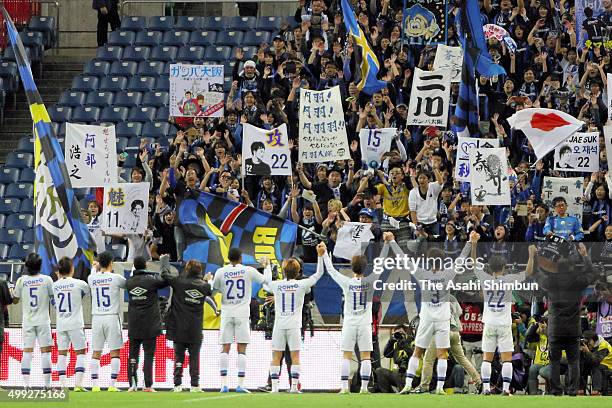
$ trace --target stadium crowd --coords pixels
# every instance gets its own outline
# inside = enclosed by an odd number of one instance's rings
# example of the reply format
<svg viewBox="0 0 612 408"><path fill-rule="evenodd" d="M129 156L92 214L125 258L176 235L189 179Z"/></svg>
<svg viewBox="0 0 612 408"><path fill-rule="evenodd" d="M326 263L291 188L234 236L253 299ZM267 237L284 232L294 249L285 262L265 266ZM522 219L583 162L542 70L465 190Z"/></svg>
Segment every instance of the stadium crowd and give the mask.
<svg viewBox="0 0 612 408"><path fill-rule="evenodd" d="M583 27L575 27L573 2L492 0L479 1L482 24L492 23L506 29L518 46L514 53L494 38L488 40L489 53L508 73L504 76L477 79L481 137L498 139L508 152L512 206L484 206L471 203L468 184L455 180L456 138L454 111L460 84L452 84L448 128L409 126L405 123L414 69L432 70L436 46L402 40L402 2L396 0L358 1L355 8L358 20L380 63L379 77L389 85L371 96L359 91L350 75L355 65L353 44L346 45L346 32L338 2L301 0L295 14L296 26L284 25L271 44L262 44L254 57L247 60L240 50L235 54L236 64L223 118L170 118L179 131L169 147L162 147L143 136L136 167L131 170L130 182L150 181L149 227L144 235L103 236L99 219L103 203L92 199L84 213L101 253L112 242L128 241L128 259L158 260L165 253L174 261L182 261L184 242L175 211L181 200L203 190L287 218L301 225L296 253L305 263L317 262L317 245L324 240L331 253L343 221L371 222L374 242L385 242L384 233L392 231L398 242L442 242L448 252L459 251L475 231L483 242L493 243L491 251L511 262L517 242L543 243L551 235L565 240L600 243L590 247L590 259L607 265L612 261L612 178L608 168L604 139L600 135L600 169L592 174L553 171L553 153L538 161L523 132L511 129L506 119L519 110L530 107L555 108L585 121L585 131L602 131L609 115L606 105L607 73L612 73L609 49L605 47L612 32L612 0L603 0L605 11L599 18L590 17L587 7ZM342 97L352 159L331 163L303 164L298 161L299 89L323 90L339 85ZM612 323L596 324L602 315L609 316L612 305L612 285L599 282L589 303L574 302L580 324L580 360L582 376L577 392L611 393L612 345ZM548 302L516 305L512 323L514 342L512 388L539 394L538 376L551 379ZM267 130L286 123L292 152L293 175L288 177L241 177L242 128L245 122ZM362 164L358 133L361 128L397 128L397 134L379 169L372 173ZM398 326L383 353L397 364L398 379L396 387L401 388L411 351L411 329L407 326ZM542 197L543 176L585 177L582 197L556 197L550 207ZM459 45L455 20L460 4L449 4L448 45ZM461 336L468 354L477 357L482 334L475 330ZM582 220L567 213L567 202L577 199L583 204ZM475 303L462 303L456 316L481 313ZM495 361L491 381L501 386L500 361ZM577 49L577 34L582 29L589 37L588 45ZM565 356L561 361L561 372L572 369ZM473 368L468 372L476 386L481 382ZM401 223L399 227L391 225L390 216ZM585 384L590 373L593 385Z"/></svg>

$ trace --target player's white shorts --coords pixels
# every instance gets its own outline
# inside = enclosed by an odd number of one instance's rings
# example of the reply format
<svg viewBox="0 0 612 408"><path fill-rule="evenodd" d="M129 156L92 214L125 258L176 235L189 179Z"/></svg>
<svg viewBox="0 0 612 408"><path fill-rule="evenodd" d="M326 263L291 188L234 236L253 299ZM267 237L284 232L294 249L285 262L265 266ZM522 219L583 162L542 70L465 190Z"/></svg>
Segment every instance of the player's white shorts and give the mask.
<svg viewBox="0 0 612 408"><path fill-rule="evenodd" d="M343 325L341 333L341 351L353 352L357 344L360 352L373 351L372 334L372 330L371 325L362 325L358 326L350 325Z"/></svg>
<svg viewBox="0 0 612 408"><path fill-rule="evenodd" d="M499 348L499 352L514 352L514 346L511 326L507 325L503 326L499 325L489 325L485 324L484 326L482 338L482 351L492 353L496 351L496 348Z"/></svg>
<svg viewBox="0 0 612 408"><path fill-rule="evenodd" d="M287 344L290 351L299 351L301 347L301 329L297 328L289 329L278 329L274 326L272 336L272 351L285 351Z"/></svg>
<svg viewBox="0 0 612 408"><path fill-rule="evenodd" d="M49 324L45 325L42 325L26 327L22 327L23 347L26 348L34 348L37 340L39 347L49 347L53 345L53 341L51 333L51 329Z"/></svg>
<svg viewBox="0 0 612 408"><path fill-rule="evenodd" d="M58 331L56 338L58 350L68 350L71 343L74 350L82 350L86 349L86 339L85 334L83 329L72 329L74 330Z"/></svg>
<svg viewBox="0 0 612 408"><path fill-rule="evenodd" d="M241 344L246 344L250 343L250 326L248 317L222 317L220 325L220 344L230 344L234 342Z"/></svg>
<svg viewBox="0 0 612 408"><path fill-rule="evenodd" d="M123 345L122 332L122 324L119 315L92 315L92 351L103 351L105 342L108 344L110 350L114 350L121 349Z"/></svg>
<svg viewBox="0 0 612 408"><path fill-rule="evenodd" d="M429 346L432 338L435 338L436 348L450 348L450 320L444 321L433 321L421 320L419 323L415 340L415 345L423 349L427 349Z"/></svg>

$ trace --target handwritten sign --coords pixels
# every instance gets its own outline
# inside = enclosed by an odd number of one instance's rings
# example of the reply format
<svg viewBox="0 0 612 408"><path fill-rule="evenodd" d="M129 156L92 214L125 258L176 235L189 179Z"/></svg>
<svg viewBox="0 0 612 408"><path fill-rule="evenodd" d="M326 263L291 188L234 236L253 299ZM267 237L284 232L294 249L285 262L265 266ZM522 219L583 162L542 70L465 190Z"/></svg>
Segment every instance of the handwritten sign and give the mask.
<svg viewBox="0 0 612 408"><path fill-rule="evenodd" d="M300 162L310 163L350 159L350 154L339 86L322 91L300 90L299 133L299 140Z"/></svg>
<svg viewBox="0 0 612 408"><path fill-rule="evenodd" d="M554 157L555 165L553 169L564 172L573 172L577 171L586 172L594 172L599 171L599 132L590 132L588 133L575 133L555 148Z"/></svg>
<svg viewBox="0 0 612 408"><path fill-rule="evenodd" d="M510 205L511 201L508 172L508 166L506 154L506 148L470 149L470 166L471 170L470 179L471 201L473 205Z"/></svg>
<svg viewBox="0 0 612 408"><path fill-rule="evenodd" d="M111 234L142 234L146 230L148 222L149 190L149 182L142 182L138 183L121 183L104 186L104 201L103 205L104 209L101 227L104 232Z"/></svg>
<svg viewBox="0 0 612 408"><path fill-rule="evenodd" d="M499 147L499 139L489 139L465 137L458 136L456 164L455 171L455 178L459 181L466 182L470 182L470 163L469 158L470 154L470 150L484 148L495 148Z"/></svg>
<svg viewBox="0 0 612 408"><path fill-rule="evenodd" d="M223 88L224 78L224 65L199 65L171 64L170 69L170 116L179 117L223 117L224 113L224 92Z"/></svg>
<svg viewBox="0 0 612 408"><path fill-rule="evenodd" d="M101 187L108 184L118 182L115 126L107 127L66 123L65 154L66 167L73 187L79 188L84 187Z"/></svg>
<svg viewBox="0 0 612 408"><path fill-rule="evenodd" d="M286 124L282 124L280 127L269 130L258 128L247 123L244 125L243 132L244 137L242 146L242 170L244 175L250 176L254 175L261 176L284 176L291 175L291 163Z"/></svg>
<svg viewBox="0 0 612 408"><path fill-rule="evenodd" d="M582 200L584 185L582 177L570 178L549 177L545 176L543 182L541 199L549 208L553 208L552 201L557 197L564 197L568 203L567 214L576 216L580 220L582 220L583 207Z"/></svg>
<svg viewBox="0 0 612 408"><path fill-rule="evenodd" d="M440 43L437 47L433 67L434 70L447 69L451 69L451 82L453 83L461 81L461 74L463 58L462 47L451 47Z"/></svg>
<svg viewBox="0 0 612 408"><path fill-rule="evenodd" d="M416 67L413 82L410 98L410 105L408 110L407 125L437 126L445 128L447 124L451 81L451 69L444 69L433 71L424 71Z"/></svg>

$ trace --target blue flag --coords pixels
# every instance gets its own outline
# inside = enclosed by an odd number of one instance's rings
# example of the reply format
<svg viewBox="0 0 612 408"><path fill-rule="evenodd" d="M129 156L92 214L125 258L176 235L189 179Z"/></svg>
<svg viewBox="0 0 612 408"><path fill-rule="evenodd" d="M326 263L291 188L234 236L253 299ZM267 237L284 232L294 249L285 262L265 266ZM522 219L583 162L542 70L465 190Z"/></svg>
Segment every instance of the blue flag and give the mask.
<svg viewBox="0 0 612 408"><path fill-rule="evenodd" d="M35 184L36 190L36 215L35 238L36 250L43 260L42 272L50 275L59 258L66 256L71 258L74 264L76 277L85 278L89 272L95 249L95 243L86 225L81 219L80 207L71 185L61 147L54 134L49 116L34 81L29 61L26 56L25 50L14 24L5 8L2 8L8 35L12 46L34 124L35 139L35 163L38 168Z"/></svg>
<svg viewBox="0 0 612 408"><path fill-rule="evenodd" d="M355 55L355 72L353 76L354 81L358 89L369 95L371 95L387 86L386 82L377 79L379 64L378 59L368 43L367 39L357 21L355 14L347 0L342 0L343 19L348 33L353 37L353 47Z"/></svg>
<svg viewBox="0 0 612 408"><path fill-rule="evenodd" d="M205 271L213 273L227 262L227 254L230 248L235 247L240 248L243 254L242 264L254 266L261 257L268 257L273 264L280 264L282 260L291 257L297 236L297 224L287 220L246 205L242 203L231 201L213 194L203 192L196 198L183 200L178 210L179 222L184 232L186 248L183 254L183 260L195 259L205 264Z"/></svg>
<svg viewBox="0 0 612 408"><path fill-rule="evenodd" d="M479 132L478 97L476 86L476 72L483 76L490 77L506 74L505 70L493 61L488 51L483 31L478 4L478 0L465 0L459 16L460 24L460 36L463 52L463 60L462 73L457 105L455 109L456 122L455 127L459 136L478 136Z"/></svg>

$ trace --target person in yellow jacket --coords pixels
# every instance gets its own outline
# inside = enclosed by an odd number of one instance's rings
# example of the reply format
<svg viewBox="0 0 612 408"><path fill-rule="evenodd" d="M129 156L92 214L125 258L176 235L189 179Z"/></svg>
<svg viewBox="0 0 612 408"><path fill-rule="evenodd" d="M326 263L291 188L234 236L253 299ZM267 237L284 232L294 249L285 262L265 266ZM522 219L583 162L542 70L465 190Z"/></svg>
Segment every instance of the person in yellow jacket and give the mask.
<svg viewBox="0 0 612 408"><path fill-rule="evenodd" d="M532 318L530 320L530 324L525 335L525 340L529 345L529 349L535 349L535 353L532 364L529 369L528 378L528 392L531 396L540 394L538 387L538 376L543 377L548 385L550 379L551 373L549 354L549 346L547 318L547 313L538 321ZM562 354L561 374L567 370L567 364L565 358L565 351Z"/></svg>
<svg viewBox="0 0 612 408"><path fill-rule="evenodd" d="M591 330L583 332L583 340L581 343L581 358L584 362L584 374L590 373L592 380L592 390L591 395L605 395L608 390L608 378L612 370L612 345L603 338Z"/></svg>

